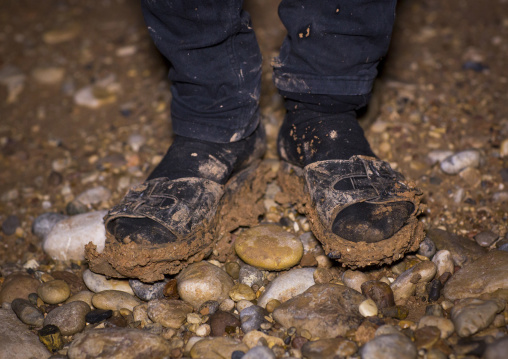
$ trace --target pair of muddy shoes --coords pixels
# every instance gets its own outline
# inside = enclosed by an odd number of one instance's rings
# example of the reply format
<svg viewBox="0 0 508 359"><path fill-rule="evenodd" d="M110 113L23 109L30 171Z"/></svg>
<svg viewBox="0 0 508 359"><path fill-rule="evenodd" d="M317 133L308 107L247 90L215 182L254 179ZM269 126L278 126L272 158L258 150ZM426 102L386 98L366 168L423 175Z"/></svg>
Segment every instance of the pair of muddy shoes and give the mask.
<svg viewBox="0 0 508 359"><path fill-rule="evenodd" d="M349 158L317 161L302 167L283 159L278 174L274 173L271 166L261 160L265 147L264 131L261 127L250 137L249 156L240 156L228 162L225 178L219 179L205 173L216 171L213 166L198 166L209 170L192 177L157 177L131 189L120 204L111 209L105 219L107 238L103 252L99 253L91 242L86 248L86 256L92 271L115 277L135 277L147 283L163 279L165 274L175 274L189 264L203 259L211 254L218 240L238 227L255 225L264 211L262 200L267 184L277 175L283 194L281 200L296 204L299 211L307 215L313 232L322 244L328 256L350 267L363 267L374 264L389 263L402 257L404 253L416 250L423 237L423 229L416 217L420 212L421 193L385 162L369 156L356 155ZM193 157L197 153L183 149L178 155Z"/></svg>

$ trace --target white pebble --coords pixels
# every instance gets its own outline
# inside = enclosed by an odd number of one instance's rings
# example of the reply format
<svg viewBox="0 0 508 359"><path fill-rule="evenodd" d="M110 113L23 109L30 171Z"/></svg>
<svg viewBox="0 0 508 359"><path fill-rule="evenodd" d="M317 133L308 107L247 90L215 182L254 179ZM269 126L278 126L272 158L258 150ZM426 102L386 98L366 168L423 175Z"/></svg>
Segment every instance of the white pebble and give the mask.
<svg viewBox="0 0 508 359"><path fill-rule="evenodd" d="M466 168L479 168L482 159L479 151L474 149L458 152L448 157L442 161L440 166L442 171L448 174L452 175L457 174Z"/></svg>
<svg viewBox="0 0 508 359"><path fill-rule="evenodd" d="M360 304L359 309L361 315L365 317L374 316L378 315L378 309L376 303L371 299L367 299Z"/></svg>

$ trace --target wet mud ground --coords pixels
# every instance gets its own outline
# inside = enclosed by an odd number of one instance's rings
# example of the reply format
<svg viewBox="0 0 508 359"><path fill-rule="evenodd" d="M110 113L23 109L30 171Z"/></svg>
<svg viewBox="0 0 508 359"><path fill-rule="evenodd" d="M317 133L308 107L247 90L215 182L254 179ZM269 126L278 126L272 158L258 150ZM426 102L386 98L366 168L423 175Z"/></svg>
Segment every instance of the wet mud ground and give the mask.
<svg viewBox="0 0 508 359"><path fill-rule="evenodd" d="M100 184L113 192L111 198L89 209L106 209L119 200L131 185L141 182L162 157L171 142L172 131L169 119L171 95L166 77L168 68L152 43L145 28L138 2L132 1L5 1L0 4L0 74L12 71L18 80L0 83L0 223L13 214L21 221L14 234L0 234L0 272L23 264L32 258L44 265L51 264L30 228L35 217L46 212L66 213L68 204L77 194ZM472 1L400 0L390 52L381 67L381 75L376 85L373 103L364 121L367 136L375 152L423 189L427 207L421 220L426 228L439 228L471 238L483 231L492 231L503 240L507 232L508 206L508 67L508 3L502 0ZM283 38L284 30L276 15L276 1L252 0L245 5L251 12L264 58L261 110L269 139L267 158L276 159L275 138L284 113L281 100L272 84L270 62ZM459 151L475 149L481 152L480 165L453 175L446 174L430 159L437 150ZM95 109L76 103L76 93L88 86L93 87ZM129 139L134 133L145 140L138 150ZM48 68L58 69L49 74Z"/></svg>

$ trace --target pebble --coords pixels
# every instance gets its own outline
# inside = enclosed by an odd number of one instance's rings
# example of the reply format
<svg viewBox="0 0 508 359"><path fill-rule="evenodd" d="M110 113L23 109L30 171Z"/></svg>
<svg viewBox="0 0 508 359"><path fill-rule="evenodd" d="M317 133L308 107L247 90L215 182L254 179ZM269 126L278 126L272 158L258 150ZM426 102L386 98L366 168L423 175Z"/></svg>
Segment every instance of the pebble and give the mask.
<svg viewBox="0 0 508 359"><path fill-rule="evenodd" d="M153 299L159 299L164 297L164 289L166 285L167 281L161 281L150 284L144 283L136 279L130 279L129 284L133 291L136 296L141 299L145 301L149 301Z"/></svg>
<svg viewBox="0 0 508 359"><path fill-rule="evenodd" d="M119 310L125 308L132 311L134 307L140 304L140 300L134 296L125 292L116 290L106 290L95 294L92 298L92 303L94 307L99 309L114 310Z"/></svg>
<svg viewBox="0 0 508 359"><path fill-rule="evenodd" d="M103 220L103 218L108 211L105 210L79 214L62 220L55 224L52 229L42 242L43 249L52 259L64 261L69 260L84 260L84 246L90 242L96 245L99 253L104 249L106 235Z"/></svg>
<svg viewBox="0 0 508 359"><path fill-rule="evenodd" d="M384 324L385 325L381 325L375 332L375 336L377 336L389 334L400 334L400 327L394 325Z"/></svg>
<svg viewBox="0 0 508 359"><path fill-rule="evenodd" d="M456 331L459 336L464 337L470 336L487 327L492 323L497 313L499 313L504 310L505 306L504 302L500 300L488 300L486 301L474 298L468 298L466 299L461 299L452 309L451 314L451 318L455 326Z"/></svg>
<svg viewBox="0 0 508 359"><path fill-rule="evenodd" d="M261 225L247 229L241 233L235 242L235 250L238 256L245 262L255 267L270 270L281 270L288 269L298 264L303 255L303 246L301 241L293 234L285 231L283 228L276 225Z"/></svg>
<svg viewBox="0 0 508 359"><path fill-rule="evenodd" d="M475 241L479 245L483 247L490 247L499 237L500 236L491 231L483 231L474 236Z"/></svg>
<svg viewBox="0 0 508 359"><path fill-rule="evenodd" d="M44 32L42 36L43 40L46 44L53 45L58 44L69 41L73 39L79 35L81 31L81 26L77 23L73 22L65 25L59 28L54 29Z"/></svg>
<svg viewBox="0 0 508 359"><path fill-rule="evenodd" d="M97 309L91 311L86 314L85 319L87 323L94 324L99 323L112 317L114 311L110 310L101 309ZM135 307L136 308L139 306Z"/></svg>
<svg viewBox="0 0 508 359"><path fill-rule="evenodd" d="M201 305L198 311L201 315L210 315L215 313L219 308L220 304L216 301L211 300L206 302Z"/></svg>
<svg viewBox="0 0 508 359"><path fill-rule="evenodd" d="M89 305L80 301L75 301L56 308L49 312L44 320L44 326L49 325L56 325L60 330L61 334L66 336L75 334L83 330L86 324L85 317L90 311Z"/></svg>
<svg viewBox="0 0 508 359"><path fill-rule="evenodd" d="M453 262L451 253L447 250L441 250L436 253L432 259L432 262L436 264L437 268L437 277L439 277L445 273L446 272L448 272L452 274L454 273L454 264Z"/></svg>
<svg viewBox="0 0 508 359"><path fill-rule="evenodd" d="M170 356L171 346L166 340L159 336L148 332L135 329L125 328L108 328L92 330L76 335L70 346L67 354L70 359L99 358L115 358L130 359L145 358L150 359L165 358Z"/></svg>
<svg viewBox="0 0 508 359"><path fill-rule="evenodd" d="M415 344L418 349L423 349L427 350L433 347L437 343L440 338L441 333L439 329L433 326L425 326L414 331Z"/></svg>
<svg viewBox="0 0 508 359"><path fill-rule="evenodd" d="M302 347L302 355L306 358L311 359L334 358L342 358L349 357L356 353L358 349L357 345L353 342L349 340L342 338L333 338L329 339L322 339L305 343Z"/></svg>
<svg viewBox="0 0 508 359"><path fill-rule="evenodd" d="M241 300L236 303L236 308L238 312L240 312L244 309L253 305L255 304L251 301L245 300Z"/></svg>
<svg viewBox="0 0 508 359"><path fill-rule="evenodd" d="M29 301L25 299L18 298L13 300L11 304L11 308L20 320L25 324L38 327L42 327L44 320L44 316L42 312Z"/></svg>
<svg viewBox="0 0 508 359"><path fill-rule="evenodd" d="M223 311L230 312L234 310L235 306L235 302L229 298L226 299L220 303L219 309Z"/></svg>
<svg viewBox="0 0 508 359"><path fill-rule="evenodd" d="M268 313L272 313L279 305L280 307L281 302L280 301L276 299L271 299L266 305L266 307L265 307L268 312Z"/></svg>
<svg viewBox="0 0 508 359"><path fill-rule="evenodd" d="M452 300L474 297L478 297L483 294L488 293L492 293L499 289L508 289L508 276L505 274L508 273L508 252L493 250L483 256L474 262L467 264L459 271L452 276L447 282L443 290L443 294L447 299Z"/></svg>
<svg viewBox="0 0 508 359"><path fill-rule="evenodd" d="M381 313L386 317L395 318L401 320L405 319L408 315L409 314L409 310L405 307L400 305L395 306L381 309Z"/></svg>
<svg viewBox="0 0 508 359"><path fill-rule="evenodd" d="M55 225L59 222L63 220L68 218L68 216L58 213L43 213L35 219L32 225L32 231L35 235L41 239L44 239L50 232Z"/></svg>
<svg viewBox="0 0 508 359"><path fill-rule="evenodd" d="M148 305L147 303L143 303L133 308L133 318L134 322L140 322L142 328L147 325L153 323L149 318L148 315Z"/></svg>
<svg viewBox="0 0 508 359"><path fill-rule="evenodd" d="M252 289L247 285L239 283L240 284L236 284L230 289L229 294L230 297L233 301L238 302L242 300L248 300L248 301L256 299L256 295Z"/></svg>
<svg viewBox="0 0 508 359"><path fill-rule="evenodd" d="M276 357L272 350L266 347L262 346L256 346L251 349L240 358L243 359L276 359Z"/></svg>
<svg viewBox="0 0 508 359"><path fill-rule="evenodd" d="M146 143L146 141L145 137L139 134L133 134L131 135L130 135L127 142L128 144L134 152L139 152L140 148Z"/></svg>
<svg viewBox="0 0 508 359"><path fill-rule="evenodd" d="M391 288L387 283L379 281L365 281L361 286L361 292L367 297L371 299L375 302L376 306L381 309L391 307L395 305L393 292Z"/></svg>
<svg viewBox="0 0 508 359"><path fill-rule="evenodd" d="M360 271L346 270L343 274L342 276L342 280L346 286L355 290L361 293L361 286L363 283L368 281L369 279L367 275Z"/></svg>
<svg viewBox="0 0 508 359"><path fill-rule="evenodd" d="M269 349L276 345L283 346L285 345L282 339L277 337L268 335L256 330L246 333L241 341L246 344L249 348L253 348L259 345L260 339L267 342Z"/></svg>
<svg viewBox="0 0 508 359"><path fill-rule="evenodd" d="M418 254L428 258L432 258L432 257L436 252L436 246L429 237L425 237L425 239L420 243L420 247L418 250Z"/></svg>
<svg viewBox="0 0 508 359"><path fill-rule="evenodd" d="M454 152L449 150L432 150L427 154L427 158L430 165L433 165L441 162L447 158L454 154Z"/></svg>
<svg viewBox="0 0 508 359"><path fill-rule="evenodd" d="M103 186L96 186L85 191L79 194L74 200L74 201L78 202L83 205L88 206L95 205L108 200L111 196L111 191Z"/></svg>
<svg viewBox="0 0 508 359"><path fill-rule="evenodd" d="M505 337L498 339L492 343L488 344L488 345L483 355L483 359L506 359L506 355L508 352L508 336L505 336Z"/></svg>
<svg viewBox="0 0 508 359"><path fill-rule="evenodd" d="M51 324L45 326L38 331L39 340L44 344L49 351L54 352L60 350L63 346L62 333L61 335L60 329L56 326Z"/></svg>
<svg viewBox="0 0 508 359"><path fill-rule="evenodd" d="M266 307L266 305L271 299L276 299L282 303L302 293L310 287L314 285L315 283L313 275L315 268L294 268L280 275L276 278L267 286L265 291L258 299L258 305L262 307Z"/></svg>
<svg viewBox="0 0 508 359"><path fill-rule="evenodd" d="M359 309L360 314L365 317L376 316L377 316L378 312L378 308L375 302L371 299L367 299L360 304Z"/></svg>
<svg viewBox="0 0 508 359"><path fill-rule="evenodd" d="M96 86L88 85L76 91L74 95L74 101L77 105L85 107L92 109L96 109L107 104L114 103L116 100L115 92L101 86ZM96 96L98 92L102 93L100 97ZM95 90L99 88L101 90Z"/></svg>
<svg viewBox="0 0 508 359"><path fill-rule="evenodd" d="M229 298L229 292L234 284L230 276L223 270L216 266L205 261L192 264L183 270L177 277L177 288L180 298L190 304L197 310L205 301L213 300L221 302L225 299Z"/></svg>
<svg viewBox="0 0 508 359"><path fill-rule="evenodd" d="M38 280L28 275L24 274L16 273L18 274L12 274L6 277L0 290L0 304L7 303L11 303L14 299L18 298L27 299L30 294L36 292L40 284Z"/></svg>
<svg viewBox="0 0 508 359"><path fill-rule="evenodd" d="M434 302L438 301L441 295L442 285L440 279L434 279L430 284L430 286L428 292L428 296L429 302ZM446 272L444 273L448 273L450 272Z"/></svg>
<svg viewBox="0 0 508 359"><path fill-rule="evenodd" d="M425 309L425 314L426 316L443 317L444 315L443 311L443 307L439 304L429 304L431 305L427 305Z"/></svg>
<svg viewBox="0 0 508 359"><path fill-rule="evenodd" d="M440 163L440 167L443 172L447 174L453 175L457 174L463 170L467 168L477 168L481 165L482 159L481 153L478 150L472 149L458 152L446 158Z"/></svg>
<svg viewBox="0 0 508 359"><path fill-rule="evenodd" d="M65 301L66 304L69 303L76 301L82 301L86 303L90 306L91 309L93 309L92 300L94 293L86 290L85 291L81 291L73 295Z"/></svg>
<svg viewBox="0 0 508 359"><path fill-rule="evenodd" d="M418 323L418 328L429 327L427 326L437 327L440 331L440 336L443 340L449 337L455 332L455 327L452 321L448 319L442 317L427 315L422 317Z"/></svg>
<svg viewBox="0 0 508 359"><path fill-rule="evenodd" d="M262 272L258 269L252 266L248 265L242 265L239 271L239 275L238 279L240 283L247 285L250 287L254 285L262 286L263 284L263 276Z"/></svg>
<svg viewBox="0 0 508 359"><path fill-rule="evenodd" d="M475 260L487 252L486 249L480 246L475 242L465 237L461 236L439 229L431 229L427 231L427 236L435 243L438 250L447 250L451 253L454 264L461 267L467 263Z"/></svg>
<svg viewBox="0 0 508 359"><path fill-rule="evenodd" d="M400 359L417 359L417 351L415 346L409 338L401 334L388 334L386 335L381 335L376 337L371 341L367 343L361 348L360 352L362 359L391 359L395 358Z"/></svg>
<svg viewBox="0 0 508 359"><path fill-rule="evenodd" d="M18 97L23 90L26 77L17 67L10 65L4 65L0 70L0 83L6 86L8 93L6 103L13 103L17 101ZM7 192L5 197L2 197L2 200L8 200L13 197L14 193L13 191ZM16 196L17 198L17 191Z"/></svg>
<svg viewBox="0 0 508 359"><path fill-rule="evenodd" d="M27 326L21 322L11 310L4 309L0 309L0 358L37 358L46 359L51 355L42 343L40 342L38 337L28 330Z"/></svg>
<svg viewBox="0 0 508 359"><path fill-rule="evenodd" d="M38 296L46 303L51 304L58 304L63 302L68 299L71 293L69 285L65 281L61 280L50 280L52 281L45 282L40 285L37 291Z"/></svg>
<svg viewBox="0 0 508 359"><path fill-rule="evenodd" d="M15 215L9 215L2 223L2 229L3 233L7 235L11 235L15 233L17 228L21 225L19 218Z"/></svg>
<svg viewBox="0 0 508 359"><path fill-rule="evenodd" d="M227 337L219 337L217 338L206 338L197 342L190 351L191 358L196 359L220 359L231 358L233 352L238 351L247 352L249 348L247 345L235 339Z"/></svg>
<svg viewBox="0 0 508 359"><path fill-rule="evenodd" d="M58 84L63 80L65 73L65 69L61 67L37 67L32 71L32 75L36 81L42 84L49 85Z"/></svg>
<svg viewBox="0 0 508 359"><path fill-rule="evenodd" d="M241 328L244 333L247 333L254 330L258 330L261 326L261 324L265 322L265 316L269 315L265 309L257 305L254 305L244 309L240 312Z"/></svg>
<svg viewBox="0 0 508 359"><path fill-rule="evenodd" d="M433 278L436 273L436 266L433 262L427 261L423 261L410 268L397 277L397 279L390 285L393 292L396 305L404 305L408 298L412 296L415 293L417 284L429 282Z"/></svg>
<svg viewBox="0 0 508 359"><path fill-rule="evenodd" d="M192 312L192 307L188 304L180 300L154 299L148 303L148 307L147 310L148 316L153 322L162 324L163 327L178 329L185 323L188 314Z"/></svg>
<svg viewBox="0 0 508 359"><path fill-rule="evenodd" d="M202 324L198 326L195 332L195 334L201 337L205 337L210 335L211 331L211 328L209 324Z"/></svg>
<svg viewBox="0 0 508 359"><path fill-rule="evenodd" d="M103 275L94 273L88 269L83 272L83 280L87 287L87 288L96 293L108 290L112 290L121 291L130 294L135 295L130 285L128 280L116 279L107 279L107 277Z"/></svg>
<svg viewBox="0 0 508 359"><path fill-rule="evenodd" d="M228 274L234 279L239 279L240 267L240 266L238 263L234 262L227 262L225 265L225 269Z"/></svg>
<svg viewBox="0 0 508 359"><path fill-rule="evenodd" d="M87 289L87 288L81 276L79 276L70 271L57 270L52 272L51 271L51 276L55 279L63 280L68 284L72 293L76 293Z"/></svg>
<svg viewBox="0 0 508 359"><path fill-rule="evenodd" d="M309 331L314 336L322 339L340 336L344 336L348 330L357 328L361 323L363 319L359 312L358 307L365 299L365 297L353 289L344 286L333 284L318 284L311 287L303 293L281 304L273 313L273 317L278 323L287 328L294 327L301 332L304 329Z"/></svg>
<svg viewBox="0 0 508 359"><path fill-rule="evenodd" d="M211 331L211 335L215 337L222 336L228 331L235 331L237 327L240 327L241 323L237 317L231 313L219 310L210 316L209 320Z"/></svg>

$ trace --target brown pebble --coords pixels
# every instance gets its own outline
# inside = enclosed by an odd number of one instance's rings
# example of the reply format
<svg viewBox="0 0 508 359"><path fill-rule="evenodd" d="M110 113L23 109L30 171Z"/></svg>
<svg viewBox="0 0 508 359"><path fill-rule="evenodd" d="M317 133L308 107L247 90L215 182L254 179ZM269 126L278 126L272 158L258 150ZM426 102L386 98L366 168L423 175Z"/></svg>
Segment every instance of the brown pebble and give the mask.
<svg viewBox="0 0 508 359"><path fill-rule="evenodd" d="M309 340L301 336L295 336L295 337L292 342L291 345L293 348L298 349L300 350L305 343Z"/></svg>
<svg viewBox="0 0 508 359"><path fill-rule="evenodd" d="M355 336L355 341L361 345L362 345L370 341L374 338L376 330L377 330L378 326L371 322L367 320L365 320L358 328L356 331Z"/></svg>
<svg viewBox="0 0 508 359"><path fill-rule="evenodd" d="M390 307L381 309L381 313L384 315L382 316L394 318L401 320L405 319L408 315L409 311L406 307L402 306L392 306L394 307Z"/></svg>
<svg viewBox="0 0 508 359"><path fill-rule="evenodd" d="M232 313L221 311L220 310L210 316L209 322L211 329L211 333L210 335L215 337L219 336L223 336L227 331L231 331L231 327L233 328L240 327L241 323L239 319L235 317Z"/></svg>
<svg viewBox="0 0 508 359"><path fill-rule="evenodd" d="M69 285L72 295L81 291L88 290L82 278L71 272L67 271L55 271L51 273L51 274L53 278L63 280Z"/></svg>
<svg viewBox="0 0 508 359"><path fill-rule="evenodd" d="M168 298L169 299L179 299L179 295L177 289L177 280L175 279L170 279L165 286L163 292L164 296Z"/></svg>
<svg viewBox="0 0 508 359"><path fill-rule="evenodd" d="M265 309L269 312L267 313L272 313L277 307L281 305L281 303L279 300L275 299L271 299L266 305Z"/></svg>
<svg viewBox="0 0 508 359"><path fill-rule="evenodd" d="M427 326L416 330L414 334L415 336L415 343L418 349L429 349L440 339L441 331L437 327L431 326Z"/></svg>
<svg viewBox="0 0 508 359"><path fill-rule="evenodd" d="M238 263L234 262L227 262L225 265L225 269L228 274L234 279L238 279L239 278L240 266Z"/></svg>
<svg viewBox="0 0 508 359"><path fill-rule="evenodd" d="M318 268L314 271L313 276L314 280L316 284L330 283L334 278L332 271L331 271L327 268Z"/></svg>
<svg viewBox="0 0 508 359"><path fill-rule="evenodd" d="M365 282L361 285L361 289L363 294L374 301L379 309L391 307L395 305L394 296L393 291L387 283L373 280Z"/></svg>
<svg viewBox="0 0 508 359"><path fill-rule="evenodd" d="M303 267L313 267L318 265L316 264L318 264L316 259L312 253L307 253L303 255L301 260L300 261L300 265Z"/></svg>

